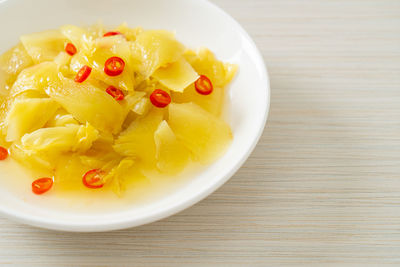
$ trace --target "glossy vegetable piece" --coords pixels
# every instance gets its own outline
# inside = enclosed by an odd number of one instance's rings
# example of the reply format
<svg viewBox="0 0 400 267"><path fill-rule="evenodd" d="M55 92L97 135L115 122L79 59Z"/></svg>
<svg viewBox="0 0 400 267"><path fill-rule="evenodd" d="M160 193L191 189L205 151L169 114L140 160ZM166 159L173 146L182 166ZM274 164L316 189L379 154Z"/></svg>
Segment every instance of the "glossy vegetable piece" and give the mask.
<svg viewBox="0 0 400 267"><path fill-rule="evenodd" d="M63 34L58 30L50 30L21 36L20 39L23 45L27 52L35 63L38 63L46 61L50 61L54 59L61 51L64 51L64 45L67 40Z"/></svg>
<svg viewBox="0 0 400 267"><path fill-rule="evenodd" d="M65 77L71 77L73 76L71 71L69 67L70 63L72 57L66 52L61 52L55 57L54 62L57 66L58 71Z"/></svg>
<svg viewBox="0 0 400 267"><path fill-rule="evenodd" d="M83 170L96 169L100 169L107 173L113 168L117 165L122 158L122 156L115 152L112 147L112 143L107 145L100 140L102 138L100 135L99 139L94 142L90 150L89 150L83 155L79 156L82 163L86 166ZM104 176L103 182L107 182Z"/></svg>
<svg viewBox="0 0 400 267"><path fill-rule="evenodd" d="M152 76L158 80L162 84L168 88L173 91L179 92L183 92L185 88L196 81L200 77L194 70L190 64L183 58L182 58L177 61L168 65L165 67L161 67L154 72Z"/></svg>
<svg viewBox="0 0 400 267"><path fill-rule="evenodd" d="M56 159L50 155L46 155L46 154L39 151L29 150L25 148L20 144L16 143L12 143L14 144L10 148L10 156L21 164L29 169L34 170L45 175L51 175L53 171L56 166Z"/></svg>
<svg viewBox="0 0 400 267"><path fill-rule="evenodd" d="M134 177L138 175L137 170L133 169L135 161L131 158L123 158L115 167L111 169L104 179L105 182L111 182L113 192L119 196L120 196L125 189L126 179L133 176Z"/></svg>
<svg viewBox="0 0 400 267"><path fill-rule="evenodd" d="M99 38L103 36L106 31L104 25L100 21L93 24L88 27L85 27L85 29L88 33L88 37L86 38L90 39L90 40Z"/></svg>
<svg viewBox="0 0 400 267"><path fill-rule="evenodd" d="M186 59L191 65L199 75L204 75L208 77L211 81L214 87L223 88L230 83L236 73L237 69L237 65L223 62L218 60L215 56L209 49L203 48L196 53L190 50L186 51L184 55Z"/></svg>
<svg viewBox="0 0 400 267"><path fill-rule="evenodd" d="M151 109L152 105L151 101L146 97L144 97L141 99L133 106L132 111L137 114L142 116L143 115L144 115Z"/></svg>
<svg viewBox="0 0 400 267"><path fill-rule="evenodd" d="M47 98L38 98L34 99L26 98L17 99L13 102L5 120L5 124L7 129L6 137L6 141L10 142L18 140L25 134L33 131L43 127L46 123L54 114L59 107L59 106L54 100Z"/></svg>
<svg viewBox="0 0 400 267"><path fill-rule="evenodd" d="M229 126L225 122L193 103L175 104L169 104L169 118L168 122L171 128L179 140L181 140L188 149L194 154L195 160L205 163L211 162L224 152L232 139L232 134Z"/></svg>
<svg viewBox="0 0 400 267"><path fill-rule="evenodd" d="M55 171L54 174L54 178L55 186L58 190L66 192L69 191L75 191L84 190L84 186L82 184L82 176L89 167L85 166L81 160L79 155L75 153L64 153L57 156L57 160L54 166Z"/></svg>
<svg viewBox="0 0 400 267"><path fill-rule="evenodd" d="M24 92L31 90L39 92L44 94L46 89L49 87L55 87L59 86L58 69L56 63L52 62L44 62L25 69L19 74L17 79L13 85L11 89L10 96L16 96Z"/></svg>
<svg viewBox="0 0 400 267"><path fill-rule="evenodd" d="M154 167L155 161L155 150L154 133L163 118L163 110L154 108L145 116L136 120L124 131L120 135L115 142L114 149L119 153L124 156L134 157L146 167Z"/></svg>
<svg viewBox="0 0 400 267"><path fill-rule="evenodd" d="M134 91L136 92L129 92L126 96L121 90L117 89L115 92L109 92L111 91L106 89L106 91L109 95L111 93L111 96L122 106L123 110L123 116L125 119L122 126L123 129L126 129L135 118L136 120L136 115L134 114L133 109L137 104L139 102L144 98L147 98L144 92Z"/></svg>
<svg viewBox="0 0 400 267"><path fill-rule="evenodd" d="M42 128L31 133L24 135L21 140L21 146L28 150L50 153L52 154L64 152L85 152L91 147L93 142L99 137L99 132L89 124L85 125L69 125L61 127Z"/></svg>
<svg viewBox="0 0 400 267"><path fill-rule="evenodd" d="M174 174L179 172L187 165L190 155L189 150L184 146L182 142L178 140L174 133L171 129L166 121L162 121L159 125L157 129L154 134L154 138L156 146L156 151L157 167L161 172Z"/></svg>
<svg viewBox="0 0 400 267"><path fill-rule="evenodd" d="M0 56L0 93L6 94L8 90L7 90L6 86L9 87L13 84L17 77L20 72L24 69L32 65L33 65L33 61L21 43L20 43Z"/></svg>
<svg viewBox="0 0 400 267"><path fill-rule="evenodd" d="M176 40L173 33L167 31L157 30L151 30L142 32L138 35L134 44L132 47L132 53L134 60L137 65L137 70L141 73L144 78L150 77L158 68L174 62L178 61L184 52L184 46Z"/></svg>
<svg viewBox="0 0 400 267"><path fill-rule="evenodd" d="M141 99L145 98L146 93L144 92L136 91L132 93L127 94L129 95L124 95L124 97L123 99L127 109L131 110Z"/></svg>
<svg viewBox="0 0 400 267"><path fill-rule="evenodd" d="M70 124L74 124L76 125L80 124L75 120L73 116L64 110L65 109L59 108L55 113L47 122L45 125L45 127L54 127L65 126Z"/></svg>
<svg viewBox="0 0 400 267"><path fill-rule="evenodd" d="M80 50L86 50L91 51L94 49L94 45L95 39L101 37L104 33L104 26L100 23L98 23L86 28L80 27L73 25L65 25L60 28L60 32L73 44Z"/></svg>
<svg viewBox="0 0 400 267"><path fill-rule="evenodd" d="M75 26L76 25L65 25L60 28L60 31L65 37L67 39L76 47L78 47L81 49L89 49L88 45L90 45L92 40L87 30L83 28Z"/></svg>
<svg viewBox="0 0 400 267"><path fill-rule="evenodd" d="M135 41L138 35L142 32L143 32L143 29L139 27L133 28L128 27L127 23L122 23L116 28L115 29L116 32L120 32L128 41Z"/></svg>
<svg viewBox="0 0 400 267"><path fill-rule="evenodd" d="M73 117L82 123L88 122L99 130L111 133L118 133L121 127L125 115L122 106L113 99L103 90L97 88L87 83L80 84L68 79L62 78L58 87L49 87L46 91L50 97L60 104L64 109L73 115Z"/></svg>
<svg viewBox="0 0 400 267"><path fill-rule="evenodd" d="M195 89L194 83L188 87L187 87L183 93L179 93L173 92L171 95L174 102L179 103L183 103L192 102L198 105L207 111L216 116L220 116L224 104L224 100L225 96L224 89L220 88L215 88L211 94L207 95L200 95Z"/></svg>

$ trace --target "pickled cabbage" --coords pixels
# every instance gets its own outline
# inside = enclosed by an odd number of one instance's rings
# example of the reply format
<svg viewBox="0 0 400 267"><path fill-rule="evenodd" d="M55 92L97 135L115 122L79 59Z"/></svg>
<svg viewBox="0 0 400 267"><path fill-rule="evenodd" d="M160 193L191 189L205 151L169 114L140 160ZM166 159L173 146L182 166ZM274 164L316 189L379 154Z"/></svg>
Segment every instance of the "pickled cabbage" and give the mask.
<svg viewBox="0 0 400 267"><path fill-rule="evenodd" d="M7 129L6 141L10 142L15 141L21 138L24 134L29 133L35 130L42 128L45 124L53 115L59 106L56 102L51 99L47 98L29 99L25 99L21 98L14 101L5 121Z"/></svg>
<svg viewBox="0 0 400 267"><path fill-rule="evenodd" d="M35 177L54 177L54 186L60 190L88 192L88 190L111 190L120 197L128 187L148 186L157 180L151 175L163 177L167 181L195 162L208 165L225 151L233 137L230 127L221 116L226 94L226 88L233 78L237 69L236 65L219 61L211 51L203 48L196 52L187 49L176 38L174 33L164 30L147 30L139 27L131 29L125 22L114 28L106 28L100 23L87 27L65 25L57 29L20 36L21 42L0 56L0 143L8 148L12 158L29 169ZM198 85L204 75L212 84ZM200 91L198 86L209 86L206 90Z"/></svg>

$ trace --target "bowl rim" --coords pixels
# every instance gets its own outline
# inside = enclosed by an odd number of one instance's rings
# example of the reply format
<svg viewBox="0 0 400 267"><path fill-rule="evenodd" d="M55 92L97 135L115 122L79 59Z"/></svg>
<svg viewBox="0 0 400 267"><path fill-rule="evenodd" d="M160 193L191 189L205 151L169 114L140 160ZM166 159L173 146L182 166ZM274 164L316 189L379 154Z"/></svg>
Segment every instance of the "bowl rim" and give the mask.
<svg viewBox="0 0 400 267"><path fill-rule="evenodd" d="M254 58L257 62L258 67L262 68L261 84L265 85L266 95L262 121L254 138L251 144L242 155L239 162L235 165L224 175L214 183L211 184L206 188L186 198L182 201L169 206L162 210L158 210L150 212L139 218L133 218L129 217L125 219L121 220L91 223L62 223L59 221L51 219L40 219L39 217L31 216L19 211L13 211L4 207L4 205L0 205L0 212L7 217L21 223L51 230L71 232L100 232L124 229L138 226L154 222L165 218L180 212L190 207L204 199L214 192L230 179L246 161L255 148L264 131L269 113L270 105L270 82L267 68L262 55L253 40L243 27L230 15L215 4L207 0L200 0L205 4L210 6L231 23L250 45L254 54Z"/></svg>

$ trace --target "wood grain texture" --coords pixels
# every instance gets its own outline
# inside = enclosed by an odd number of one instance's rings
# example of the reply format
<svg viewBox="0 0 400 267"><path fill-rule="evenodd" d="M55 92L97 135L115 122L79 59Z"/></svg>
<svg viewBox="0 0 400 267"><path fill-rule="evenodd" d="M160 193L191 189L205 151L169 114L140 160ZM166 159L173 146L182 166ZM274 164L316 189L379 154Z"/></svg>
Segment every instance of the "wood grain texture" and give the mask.
<svg viewBox="0 0 400 267"><path fill-rule="evenodd" d="M82 234L52 232L18 224L0 217L0 264L54 266L216 266L336 265L400 265L400 0L215 0L214 2L231 14L250 32L262 52L270 72L272 89L271 108L268 124L258 146L247 162L227 184L205 200L179 214L158 222L133 229L104 233Z"/></svg>

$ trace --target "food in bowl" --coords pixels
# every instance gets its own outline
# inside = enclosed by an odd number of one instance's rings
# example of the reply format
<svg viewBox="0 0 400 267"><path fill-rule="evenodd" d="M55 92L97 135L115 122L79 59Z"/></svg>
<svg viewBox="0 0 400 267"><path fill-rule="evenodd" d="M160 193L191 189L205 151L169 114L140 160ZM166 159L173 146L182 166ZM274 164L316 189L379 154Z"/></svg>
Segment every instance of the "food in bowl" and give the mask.
<svg viewBox="0 0 400 267"><path fill-rule="evenodd" d="M57 30L52 30L21 36L21 42L0 57L1 135L0 160L6 160L8 155L32 172L32 192L41 195L56 187L73 189L85 187L89 190L112 190L118 195L122 195L127 184L136 179L145 179L155 171L167 178L181 172L195 162L205 165L215 161L227 148L233 138L230 127L224 120L223 113L227 86L235 75L238 66L217 60L213 53L205 48L195 51L186 49L175 37L173 33L163 30L144 30L140 28L129 28L125 23L107 32L101 24L85 28L66 24Z"/></svg>

